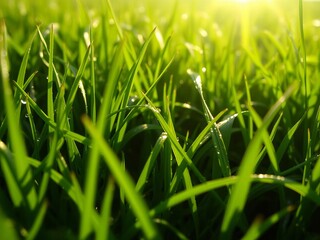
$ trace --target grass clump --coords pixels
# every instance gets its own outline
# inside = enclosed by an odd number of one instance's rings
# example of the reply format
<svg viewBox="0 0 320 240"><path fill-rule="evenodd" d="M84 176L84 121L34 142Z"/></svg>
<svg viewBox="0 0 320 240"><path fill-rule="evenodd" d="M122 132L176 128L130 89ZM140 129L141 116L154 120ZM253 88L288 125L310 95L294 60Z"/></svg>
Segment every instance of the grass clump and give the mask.
<svg viewBox="0 0 320 240"><path fill-rule="evenodd" d="M1 67L0 106L0 233L7 239L136 239L228 239L289 238L319 239L320 233L316 224L320 213L319 108L319 75L320 71L318 2L265 1L242 3L235 1L194 1L180 2L74 1L55 0L49 3L12 1L0 3L0 63Z"/></svg>

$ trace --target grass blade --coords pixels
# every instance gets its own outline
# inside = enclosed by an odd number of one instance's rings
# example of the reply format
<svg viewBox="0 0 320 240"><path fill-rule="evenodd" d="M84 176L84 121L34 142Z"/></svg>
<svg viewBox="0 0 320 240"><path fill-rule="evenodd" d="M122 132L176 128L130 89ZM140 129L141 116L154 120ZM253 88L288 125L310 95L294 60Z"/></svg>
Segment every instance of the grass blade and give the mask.
<svg viewBox="0 0 320 240"><path fill-rule="evenodd" d="M262 223L261 219L257 218L251 226L245 235L242 239L243 240L252 240L261 238L265 232L282 218L284 217L295 209L293 206L289 206L285 208L278 212L273 214L264 221Z"/></svg>
<svg viewBox="0 0 320 240"><path fill-rule="evenodd" d="M254 137L251 141L246 151L239 169L238 175L239 177L237 184L233 186L231 195L225 212L221 230L221 239L230 239L232 235L233 230L238 221L239 215L242 211L244 207L247 197L250 188L251 182L250 176L254 171L256 164L256 158L259 153L263 139L263 133L267 128L277 113L288 98L298 86L297 82L294 82L288 89L284 94L273 106L269 111L265 117L262 126L259 128ZM254 110L249 106L248 106L251 112Z"/></svg>
<svg viewBox="0 0 320 240"><path fill-rule="evenodd" d="M96 237L97 240L102 240L109 239L110 237L109 232L110 234L110 224L112 211L112 201L114 194L114 187L115 189L114 180L110 177L106 188L106 189L102 206L101 211L100 226L104 226L105 227L100 227Z"/></svg>
<svg viewBox="0 0 320 240"><path fill-rule="evenodd" d="M214 124L212 129L211 130L211 134L215 151L222 173L223 177L230 176L231 174L230 166L229 162L225 145L220 131L217 125L215 124ZM198 92L199 92L204 111L204 115L208 123L214 119L212 115L204 98L202 87L202 83L200 75L188 69L188 73L192 79Z"/></svg>
<svg viewBox="0 0 320 240"><path fill-rule="evenodd" d="M48 78L47 97L47 113L48 117L54 121L54 109L53 90L53 66L54 46L54 38L53 25L51 25L50 32L50 43L49 48L50 46L49 53L49 61ZM53 128L49 126L49 134L53 133L54 129L51 129Z"/></svg>
<svg viewBox="0 0 320 240"><path fill-rule="evenodd" d="M37 104L20 86L15 83L17 82L13 82L14 86L19 90L25 99L27 99L28 102L32 108L37 114L45 123L45 124L49 125L55 129L57 129L57 125L54 120L49 118L47 115ZM83 136L79 134L66 129L61 129L62 133L67 137L73 140L83 144L88 145L90 144L90 140L86 137Z"/></svg>
<svg viewBox="0 0 320 240"><path fill-rule="evenodd" d="M35 239L39 231L44 220L44 219L48 205L48 204L46 201L42 203L39 210L38 211L32 226L29 232L28 233L26 240L31 240Z"/></svg>
<svg viewBox="0 0 320 240"><path fill-rule="evenodd" d="M83 118L84 125L93 139L95 143L99 148L106 164L107 164L115 179L121 188L125 193L127 199L131 206L133 211L141 223L142 229L144 232L147 239L159 239L160 237L152 221L148 212L146 204L140 195L135 191L135 187L133 182L127 173L123 170L119 160L113 151L105 141L99 132L94 127L91 122L87 118Z"/></svg>
<svg viewBox="0 0 320 240"><path fill-rule="evenodd" d="M166 133L162 133L155 144L151 153L148 159L145 164L137 182L136 187L136 191L138 192L142 192L145 184L148 180L149 176L154 165L157 157L167 138L167 134Z"/></svg>
<svg viewBox="0 0 320 240"><path fill-rule="evenodd" d="M145 99L147 100L150 107L150 108L159 122L164 131L167 133L170 140L177 151L183 158L186 161L190 168L194 173L196 175L200 182L204 182L205 178L197 168L189 157L183 149L177 140L177 138L174 131L170 128L168 124L165 120L161 115L159 111L154 105L149 98L145 95ZM182 164L178 161L178 165Z"/></svg>
<svg viewBox="0 0 320 240"><path fill-rule="evenodd" d="M159 204L150 210L150 216L154 217L183 202L188 200L190 197L195 196L206 193L219 188L237 184L239 180L240 176L229 176L231 177L222 178L214 180L211 180L193 187L194 188L184 190L159 203ZM320 198L314 191L310 190L305 186L300 183L291 180L287 178L282 177L273 175L261 174L254 174L249 176L250 180L253 182L264 184L278 184L290 189L299 194L311 200L318 205L320 205Z"/></svg>
<svg viewBox="0 0 320 240"><path fill-rule="evenodd" d="M15 106L9 80L9 66L7 57L6 38L6 29L5 25L2 20L0 23L0 62L3 94L4 105L8 122L8 129L11 146L12 150L15 155L12 162L14 171L13 173L16 179L18 185L23 193L23 195L26 199L25 203L30 210L35 210L37 203L37 195L35 189L33 185L33 180L31 172L27 160L26 162L27 153L24 141L21 132L19 121L16 116L15 112L16 106Z"/></svg>

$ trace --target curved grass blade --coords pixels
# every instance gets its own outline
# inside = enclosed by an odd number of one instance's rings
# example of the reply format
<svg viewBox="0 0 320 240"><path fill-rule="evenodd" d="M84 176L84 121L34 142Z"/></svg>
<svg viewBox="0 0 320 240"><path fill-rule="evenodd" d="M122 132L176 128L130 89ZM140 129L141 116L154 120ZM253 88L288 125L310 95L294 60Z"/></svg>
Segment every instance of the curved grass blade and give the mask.
<svg viewBox="0 0 320 240"><path fill-rule="evenodd" d="M110 239L109 232L110 234L110 224L112 211L112 201L114 194L114 190L115 186L113 178L109 178L109 179L105 192L101 209L100 224L100 226L105 226L98 229L96 238L97 240L101 240Z"/></svg>
<svg viewBox="0 0 320 240"><path fill-rule="evenodd" d="M51 180L61 187L77 206L78 207L80 212L83 212L83 196L80 185L73 174L71 172L71 176L72 182L71 182L65 177L53 169L50 169L50 176ZM31 158L27 158L28 161L30 165L34 167L38 170L42 170L43 172L43 163L35 159ZM100 227L99 224L98 216L96 212L92 215L92 220L94 225L97 229Z"/></svg>
<svg viewBox="0 0 320 240"><path fill-rule="evenodd" d="M301 118L294 126L290 128L286 135L284 137L281 143L280 144L279 148L278 148L276 153L276 157L279 161L279 164L285 152L291 141L294 134L301 124L306 115L305 113Z"/></svg>
<svg viewBox="0 0 320 240"><path fill-rule="evenodd" d="M188 200L191 197L200 195L211 191L219 188L237 184L239 180L239 176L232 176L218 179L205 182L193 187L193 188L182 191L161 202L150 211L150 215L153 217L158 215L183 202ZM290 189L299 194L309 199L315 203L320 206L320 196L300 183L290 180L290 179L279 176L263 174L254 174L249 176L250 180L253 182L264 184L278 184Z"/></svg>
<svg viewBox="0 0 320 240"><path fill-rule="evenodd" d="M99 150L101 153L105 162L109 168L120 187L124 192L128 201L130 204L134 213L141 223L142 229L147 239L159 239L160 236L152 221L148 212L148 209L146 204L142 197L135 191L135 187L133 181L127 173L123 170L119 160L113 151L105 141L101 134L97 130L91 123L88 118L83 118L83 122L87 130L93 139L94 143L98 146Z"/></svg>
<svg viewBox="0 0 320 240"><path fill-rule="evenodd" d="M278 159L277 161L275 150L273 145L272 140L276 132L278 126L282 117L282 114L280 114L280 115L273 127L271 135L270 136L266 128L262 134L263 142L265 146L260 153L258 157L260 160L265 153L266 150L268 154L270 159L271 164L276 175L277 173L278 175L280 168L279 170ZM255 123L257 127L257 128L261 128L262 124L262 121L258 114L254 111L249 112L251 113L252 118Z"/></svg>
<svg viewBox="0 0 320 240"><path fill-rule="evenodd" d="M32 98L14 81L13 80L13 85L20 91L23 96L28 102L37 115L48 125L49 125L54 128L57 129L57 125L53 120L48 117L46 113L42 111L42 110ZM90 140L86 137L83 136L79 134L66 129L61 129L61 130L65 136L72 139L73 140L83 144L88 145L90 144Z"/></svg>
<svg viewBox="0 0 320 240"><path fill-rule="evenodd" d="M161 149L163 148L164 142L165 142L167 138L167 135L164 131L158 139L153 148L148 159L145 164L137 182L136 187L136 191L138 192L142 192L145 184L146 183L155 163L156 159L159 154Z"/></svg>
<svg viewBox="0 0 320 240"><path fill-rule="evenodd" d="M52 23L50 30L50 36L49 55L49 63L48 74L47 93L47 113L48 117L54 121L54 114L55 116L54 109L53 90L53 71L54 73L53 66L54 46L54 36L53 25ZM55 131L54 130L50 125L49 127L49 134L53 133Z"/></svg>
<svg viewBox="0 0 320 240"><path fill-rule="evenodd" d="M211 134L215 151L222 173L224 177L232 175L231 174L231 172L229 162L225 145L220 131L217 125L215 124L214 124L211 130ZM202 87L202 83L200 75L196 73L189 69L187 71L188 75L189 74L192 79L194 83L196 88L200 95L204 111L204 115L208 123L214 119L206 102L204 98Z"/></svg>
<svg viewBox="0 0 320 240"><path fill-rule="evenodd" d="M66 102L65 113L68 116L72 107L76 94L78 88L82 89L81 88L81 86L80 82L85 70L90 54L92 45L90 44L86 51L86 53L77 72L76 76L74 80L71 88Z"/></svg>
<svg viewBox="0 0 320 240"><path fill-rule="evenodd" d="M205 141L208 134L211 130L211 129L219 118L224 114L224 111L222 111L211 121L207 124L207 125L201 132L189 148L187 152L187 156L191 159L192 159L197 150L203 143ZM173 178L170 185L170 192L174 193L176 190L180 182L181 176L187 166L188 165L183 162L179 165L177 171L176 169L176 173Z"/></svg>
<svg viewBox="0 0 320 240"><path fill-rule="evenodd" d="M263 134L282 106L288 98L298 86L298 82L294 82L287 90L283 95L271 108L266 115L261 126L258 130L253 138L250 143L245 153L241 164L239 170L238 174L239 178L237 183L233 186L230 198L228 202L223 221L221 229L221 239L230 239L234 228L238 222L239 217L244 207L247 198L251 183L251 175L254 171L256 164L256 159L261 149L261 145L263 140ZM254 111L251 106L248 106L250 112Z"/></svg>
<svg viewBox="0 0 320 240"><path fill-rule="evenodd" d="M139 71L140 67L152 38L153 38L156 28L154 28L143 45L139 53L139 55L136 61L130 70L129 74L128 79L126 82L125 87L123 91L123 97L121 101L122 101L120 108L124 108L129 105L130 94L131 94L134 81L138 71ZM123 140L126 128L127 122L124 122L125 116L125 112L120 112L118 118L117 125L117 129L115 130L119 131L117 135L116 134L115 145L115 150L119 150L118 146L122 141Z"/></svg>
<svg viewBox="0 0 320 240"><path fill-rule="evenodd" d="M20 188L18 181L16 179L14 172L14 168L13 164L14 160L12 155L10 151L5 144L5 143L0 140L0 154L1 166L8 189L11 200L12 201L14 206L17 207L22 203L24 196L23 198L23 193Z"/></svg>
<svg viewBox="0 0 320 240"><path fill-rule="evenodd" d="M37 194L33 184L33 181L31 171L28 162L26 161L27 153L26 147L21 133L19 120L16 116L15 110L16 108L15 104L13 100L13 95L11 89L9 77L9 66L6 42L6 29L4 21L0 21L0 66L2 83L4 105L7 118L8 129L8 133L12 150L15 155L12 162L13 166L12 173L17 183L23 194L23 198L25 199L25 203L29 210L35 210L37 203Z"/></svg>
<svg viewBox="0 0 320 240"><path fill-rule="evenodd" d="M168 124L162 116L159 111L154 105L149 98L145 95L144 96L147 101L148 101L149 107L152 111L163 129L168 135L169 138L173 145L189 166L190 168L194 173L196 175L200 182L205 182L205 178L197 168L192 161L185 151L183 149L179 143L176 136L174 131L170 128ZM178 165L182 164L178 161Z"/></svg>
<svg viewBox="0 0 320 240"><path fill-rule="evenodd" d="M41 205L37 212L37 214L34 221L32 226L26 238L26 240L31 240L35 239L41 227L44 220L45 215L48 207L48 202L44 201Z"/></svg>

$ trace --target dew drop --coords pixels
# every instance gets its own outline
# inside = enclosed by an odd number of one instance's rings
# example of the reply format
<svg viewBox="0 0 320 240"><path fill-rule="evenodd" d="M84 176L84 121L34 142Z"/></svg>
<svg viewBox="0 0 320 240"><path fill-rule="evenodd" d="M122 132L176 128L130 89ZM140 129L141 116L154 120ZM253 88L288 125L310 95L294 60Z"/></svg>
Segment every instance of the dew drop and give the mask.
<svg viewBox="0 0 320 240"><path fill-rule="evenodd" d="M128 106L133 106L138 100L139 99L138 96L135 95L130 97L128 102Z"/></svg>
<svg viewBox="0 0 320 240"><path fill-rule="evenodd" d="M160 137L160 139L164 141L165 140L166 140L168 136L167 132L163 132Z"/></svg>
<svg viewBox="0 0 320 240"><path fill-rule="evenodd" d="M24 105L27 103L26 100L22 99L21 98L21 103Z"/></svg>
<svg viewBox="0 0 320 240"><path fill-rule="evenodd" d="M158 114L160 114L161 113L161 109L154 107L149 104L146 105L146 106L155 113Z"/></svg>

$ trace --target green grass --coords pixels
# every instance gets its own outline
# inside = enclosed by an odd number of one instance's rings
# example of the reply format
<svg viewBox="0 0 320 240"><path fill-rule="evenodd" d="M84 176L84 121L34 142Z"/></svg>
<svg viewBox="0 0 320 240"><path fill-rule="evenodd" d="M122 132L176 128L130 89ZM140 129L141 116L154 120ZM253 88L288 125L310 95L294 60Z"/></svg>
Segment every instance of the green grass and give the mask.
<svg viewBox="0 0 320 240"><path fill-rule="evenodd" d="M276 1L254 1L246 4L233 1L124 1L66 1L56 0L49 2L12 0L0 2L0 235L1 239L238 239L320 239L318 224L320 213L320 38L318 13L320 2L280 0Z"/></svg>

